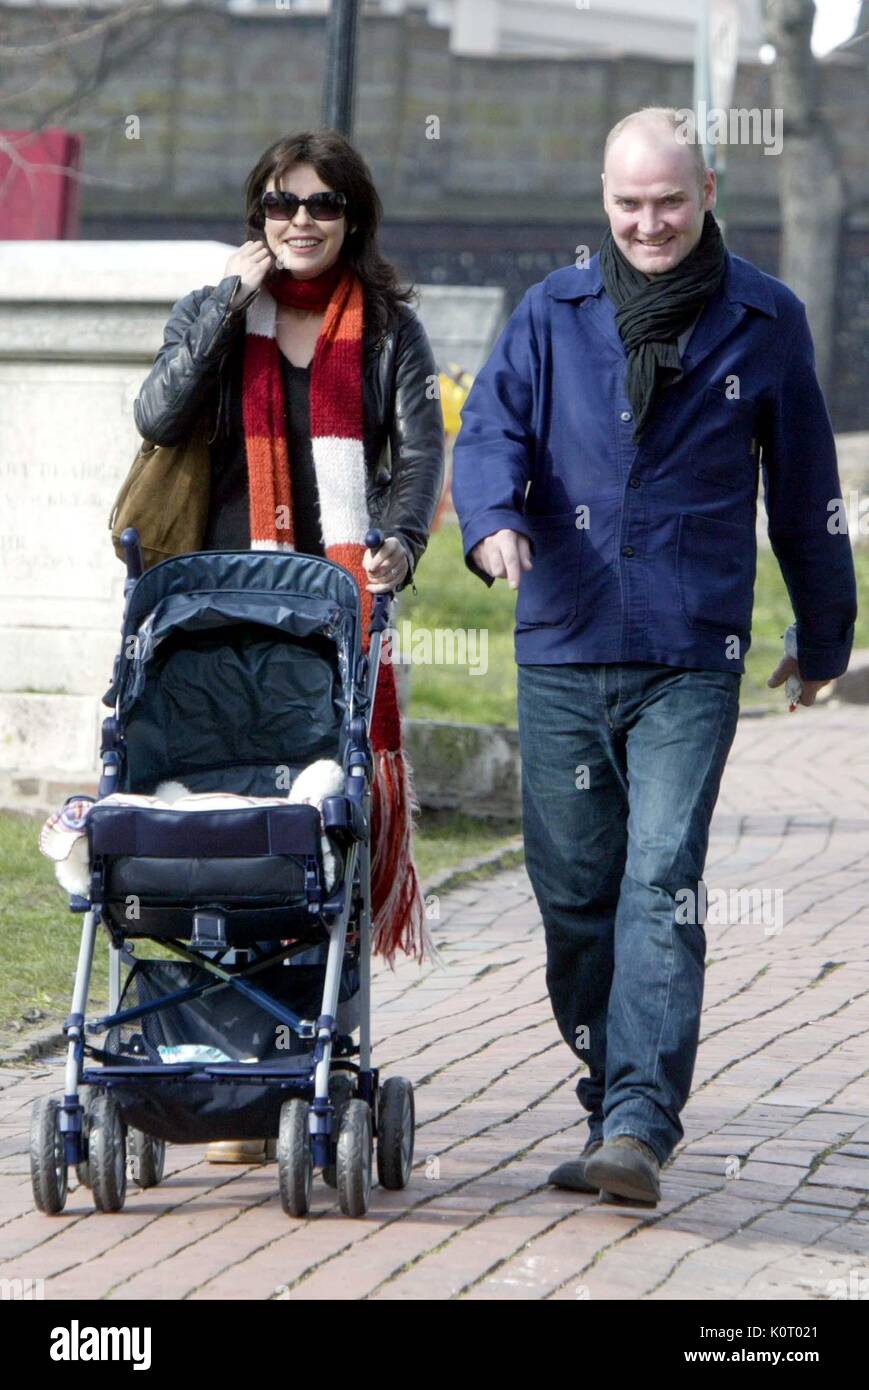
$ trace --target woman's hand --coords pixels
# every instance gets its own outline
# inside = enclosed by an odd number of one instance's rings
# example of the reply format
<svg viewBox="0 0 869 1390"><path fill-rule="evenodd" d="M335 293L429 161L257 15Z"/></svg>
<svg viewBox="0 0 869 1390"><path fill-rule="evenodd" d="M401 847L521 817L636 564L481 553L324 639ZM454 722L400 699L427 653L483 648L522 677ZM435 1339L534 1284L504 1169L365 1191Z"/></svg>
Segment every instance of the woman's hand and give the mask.
<svg viewBox="0 0 869 1390"><path fill-rule="evenodd" d="M366 587L368 591L375 594L393 590L401 583L408 571L409 565L406 553L400 541L394 537L388 537L383 543L374 556L369 548L365 550L362 563L372 580Z"/></svg>
<svg viewBox="0 0 869 1390"><path fill-rule="evenodd" d="M241 275L241 284L236 291L241 299L258 290L275 264L275 258L266 244L258 240L251 240L246 242L229 257L224 273L224 278L231 275Z"/></svg>

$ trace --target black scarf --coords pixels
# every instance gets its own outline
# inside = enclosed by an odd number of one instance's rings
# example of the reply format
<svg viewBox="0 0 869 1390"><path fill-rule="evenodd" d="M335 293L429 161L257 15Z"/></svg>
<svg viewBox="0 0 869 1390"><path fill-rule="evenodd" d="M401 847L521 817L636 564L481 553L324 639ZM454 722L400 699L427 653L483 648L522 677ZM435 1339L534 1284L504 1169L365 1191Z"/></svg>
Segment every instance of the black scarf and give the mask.
<svg viewBox="0 0 869 1390"><path fill-rule="evenodd" d="M626 390L635 418L634 443L638 442L648 419L657 391L680 380L683 373L676 344L678 338L698 316L707 301L719 288L726 270L725 248L718 224L710 211L706 211L700 240L693 250L673 269L649 276L637 269L624 257L608 228L600 248L600 264L606 292L616 306L616 323L628 357Z"/></svg>

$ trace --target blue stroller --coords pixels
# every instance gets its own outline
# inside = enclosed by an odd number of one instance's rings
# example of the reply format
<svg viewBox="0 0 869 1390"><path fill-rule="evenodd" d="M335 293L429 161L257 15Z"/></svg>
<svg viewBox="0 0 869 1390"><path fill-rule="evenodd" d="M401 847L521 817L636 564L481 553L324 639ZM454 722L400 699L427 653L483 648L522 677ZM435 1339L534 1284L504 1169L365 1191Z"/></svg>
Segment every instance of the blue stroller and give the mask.
<svg viewBox="0 0 869 1390"><path fill-rule="evenodd" d="M360 594L354 578L338 564L312 556L259 551L197 552L165 560L143 573L138 533L131 528L122 535L127 567L122 644L104 701L114 712L103 721L99 793L86 821L90 861L89 896L70 895L70 909L85 914L70 1014L64 1095L35 1101L31 1125L31 1171L36 1206L49 1215L64 1209L70 1164L102 1213L122 1209L129 1171L140 1187L155 1186L163 1176L165 1144L251 1138L274 1139L283 1210L297 1218L309 1211L314 1167L337 1192L343 1213L360 1217L369 1207L375 1140L378 1178L384 1188L403 1189L411 1178L415 1108L411 1082L398 1076L381 1084L370 1059L370 806L373 763L369 731L391 593L374 598L369 655L362 652ZM103 802L111 792L150 793L163 779L180 778L191 791L220 791L275 798L277 771L291 778L315 759L334 759L344 769L345 791L316 805L277 804L190 811ZM102 922L110 938L110 1013L85 1021L97 927ZM159 958L136 957L137 939L158 943ZM337 869L327 881L321 839L325 832ZM376 551L383 536L372 530L365 545Z"/></svg>

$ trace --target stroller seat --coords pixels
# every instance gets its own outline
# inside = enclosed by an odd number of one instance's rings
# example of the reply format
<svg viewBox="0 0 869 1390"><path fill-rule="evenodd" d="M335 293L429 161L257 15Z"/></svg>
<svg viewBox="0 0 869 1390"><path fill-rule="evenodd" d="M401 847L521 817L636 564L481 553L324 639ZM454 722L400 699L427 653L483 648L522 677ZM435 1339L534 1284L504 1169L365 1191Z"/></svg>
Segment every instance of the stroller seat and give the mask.
<svg viewBox="0 0 869 1390"><path fill-rule="evenodd" d="M108 918L128 936L192 937L196 913L206 909L225 915L224 936L227 945L246 945L252 940L311 932L313 939L322 939L322 928L315 919L324 906L320 813L315 806L282 803L195 812L166 810L105 802L95 804L87 820L91 858L101 876L102 899ZM338 882L343 873L342 841L353 832L353 807L346 796L334 796L324 802L324 818L338 863Z"/></svg>

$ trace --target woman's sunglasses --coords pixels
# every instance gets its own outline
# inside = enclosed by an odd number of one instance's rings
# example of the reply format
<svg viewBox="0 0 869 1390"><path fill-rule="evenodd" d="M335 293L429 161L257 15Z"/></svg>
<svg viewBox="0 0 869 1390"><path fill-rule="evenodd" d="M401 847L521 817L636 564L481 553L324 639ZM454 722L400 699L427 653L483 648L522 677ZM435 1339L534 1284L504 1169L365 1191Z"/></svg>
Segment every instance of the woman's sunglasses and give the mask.
<svg viewBox="0 0 869 1390"><path fill-rule="evenodd" d="M339 192L318 192L306 198L299 198L296 194L280 191L263 193L260 200L265 216L268 220L291 221L300 207L304 204L310 217L316 221L330 221L339 219L344 213L347 201L345 195Z"/></svg>

